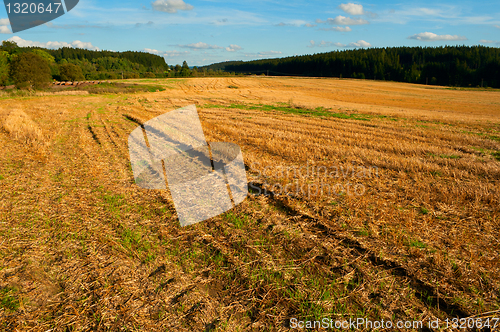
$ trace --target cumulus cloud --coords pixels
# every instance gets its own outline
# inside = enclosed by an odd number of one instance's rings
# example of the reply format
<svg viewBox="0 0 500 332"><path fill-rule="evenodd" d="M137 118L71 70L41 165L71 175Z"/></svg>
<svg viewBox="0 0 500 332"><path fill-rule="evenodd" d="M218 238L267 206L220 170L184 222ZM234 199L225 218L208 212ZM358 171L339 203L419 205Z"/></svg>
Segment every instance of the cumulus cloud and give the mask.
<svg viewBox="0 0 500 332"><path fill-rule="evenodd" d="M340 15L333 19L329 18L326 22L333 25L360 25L369 24L369 22L361 18L355 19L349 17L345 17L341 15Z"/></svg>
<svg viewBox="0 0 500 332"><path fill-rule="evenodd" d="M161 51L154 49L146 48L142 51L145 52L150 53L158 55L165 57L177 57L184 56L191 53L188 51L179 51L175 50L171 51Z"/></svg>
<svg viewBox="0 0 500 332"><path fill-rule="evenodd" d="M229 52L233 52L237 51L242 50L242 47L238 45L232 44L230 46L225 48L225 50Z"/></svg>
<svg viewBox="0 0 500 332"><path fill-rule="evenodd" d="M315 27L318 25L307 23L303 26L308 27Z"/></svg>
<svg viewBox="0 0 500 332"><path fill-rule="evenodd" d="M0 34L8 34L12 33L9 27L8 26L10 23L9 19L0 19Z"/></svg>
<svg viewBox="0 0 500 332"><path fill-rule="evenodd" d="M89 42L84 42L77 40L70 43L67 42L51 41L45 43L27 40L25 40L17 36L15 36L8 39L8 41L12 41L16 43L21 47L38 47L52 49L56 49L64 47L77 48L87 49L92 50L100 50L99 48L94 46Z"/></svg>
<svg viewBox="0 0 500 332"><path fill-rule="evenodd" d="M307 46L310 48L319 47L346 47L346 45L338 42L320 41L322 42L317 43L313 40L311 40L310 43L311 44Z"/></svg>
<svg viewBox="0 0 500 332"><path fill-rule="evenodd" d="M345 32L349 32L353 30L350 27L346 26L347 27L343 27L335 26L337 27L326 28L322 28L319 30L326 31L332 31Z"/></svg>
<svg viewBox="0 0 500 332"><path fill-rule="evenodd" d="M349 14L354 15L361 15L365 14L365 12L362 5L352 3L348 3L346 4L342 4L338 6L338 8Z"/></svg>
<svg viewBox="0 0 500 332"><path fill-rule="evenodd" d="M0 25L0 34L10 34L12 33L8 26L2 25Z"/></svg>
<svg viewBox="0 0 500 332"><path fill-rule="evenodd" d="M355 19L351 18L340 15L334 18L328 18L326 21L319 19L316 20L316 23L327 23L333 25L360 25L369 24L369 22L365 20L360 18Z"/></svg>
<svg viewBox="0 0 500 332"><path fill-rule="evenodd" d="M142 50L145 52L155 54L160 54L161 52L155 49L146 48Z"/></svg>
<svg viewBox="0 0 500 332"><path fill-rule="evenodd" d="M454 41L467 40L467 38L463 36L453 35L438 35L434 33L428 32L425 32L417 34L408 37L408 39L411 39L423 41Z"/></svg>
<svg viewBox="0 0 500 332"><path fill-rule="evenodd" d="M311 40L309 45L308 46L309 48L320 47L331 47L360 48L367 48L372 46L371 44L363 40L359 40L356 42L352 42L348 44L347 45L342 43L336 42L322 41L318 43L313 40Z"/></svg>
<svg viewBox="0 0 500 332"><path fill-rule="evenodd" d="M353 42L348 44L347 47L354 47L363 48L367 48L372 46L371 44L363 40L358 40L357 42Z"/></svg>
<svg viewBox="0 0 500 332"><path fill-rule="evenodd" d="M202 42L197 42L199 43L195 43L184 45L176 45L179 47L184 48L188 48L193 50L210 49L220 49L224 48L216 45L210 45L206 43Z"/></svg>
<svg viewBox="0 0 500 332"><path fill-rule="evenodd" d="M194 7L191 5L187 4L182 0L157 0L151 3L153 10L169 13L177 13L178 10L182 10L187 11L192 10Z"/></svg>
<svg viewBox="0 0 500 332"><path fill-rule="evenodd" d="M479 41L479 43L484 44L491 44L500 45L500 41L486 40L483 39Z"/></svg>

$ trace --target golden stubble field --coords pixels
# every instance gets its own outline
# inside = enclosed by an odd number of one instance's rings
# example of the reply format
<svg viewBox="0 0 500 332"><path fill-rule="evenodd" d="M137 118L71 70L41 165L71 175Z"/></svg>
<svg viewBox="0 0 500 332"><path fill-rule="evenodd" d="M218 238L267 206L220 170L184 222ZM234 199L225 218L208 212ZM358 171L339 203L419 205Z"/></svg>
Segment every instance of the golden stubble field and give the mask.
<svg viewBox="0 0 500 332"><path fill-rule="evenodd" d="M470 317L492 325L500 314L500 91L464 90L396 83L351 80L248 77L244 78L202 78L171 80L135 80L130 83L163 85L166 91L134 94L43 94L21 97L0 96L0 322L0 331L288 331L291 319L307 320L365 318L374 321L423 321ZM134 183L128 156L127 137L138 125L161 114L196 103L208 141L236 142L243 150L252 195L233 210L196 225L180 229L168 191L141 190ZM368 331L371 327L360 325L358 331Z"/></svg>

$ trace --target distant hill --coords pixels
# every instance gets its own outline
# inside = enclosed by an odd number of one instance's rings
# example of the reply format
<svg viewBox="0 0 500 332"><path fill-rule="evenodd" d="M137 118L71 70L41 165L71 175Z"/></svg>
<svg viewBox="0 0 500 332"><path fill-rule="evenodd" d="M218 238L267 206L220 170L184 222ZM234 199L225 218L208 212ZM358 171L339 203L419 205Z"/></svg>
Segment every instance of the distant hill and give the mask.
<svg viewBox="0 0 500 332"><path fill-rule="evenodd" d="M50 68L50 79L66 81L93 80L140 78L192 77L201 76L224 76L228 74L221 70L205 70L189 66L185 60L182 65L169 66L166 62L164 57L150 53L133 51L118 52L108 51L97 51L74 48L47 49L38 47L19 47L14 41L3 41L0 47L0 86L11 85L15 81L11 66L21 54L32 53L43 59ZM21 67L27 72L24 79L29 86L28 76L36 76L32 68L23 68L30 65L27 63Z"/></svg>
<svg viewBox="0 0 500 332"><path fill-rule="evenodd" d="M151 53L130 51L123 52L101 51L94 51L83 49L69 48L65 47L60 49L52 50L44 50L54 57L57 63L72 63L81 67L86 79L122 78L122 72L124 78L155 77L164 77L170 68L163 57Z"/></svg>
<svg viewBox="0 0 500 332"><path fill-rule="evenodd" d="M97 51L66 47L58 49L46 49L38 47L20 47L14 42L4 41L0 47L0 74L4 71L8 71L11 62L19 55L26 53L34 53L46 60L50 66L52 78L58 80L65 76L60 73L61 66L72 65L76 65L81 69L81 73L77 76L82 79L95 80L125 78L156 77L164 77L168 76L171 69L165 61L164 57L144 52L126 51L127 52ZM5 83L10 81L9 77L5 78L5 73L2 79L0 76L0 83Z"/></svg>
<svg viewBox="0 0 500 332"><path fill-rule="evenodd" d="M138 64L144 67L144 69L152 71L161 70L166 70L170 69L162 56L144 52L130 51L121 52L105 51L95 51L83 49L69 48L65 47L60 49L52 50L45 50L49 53L54 56L57 62L63 59L70 60L83 60L85 59L90 61L102 58L111 58L128 60L132 63Z"/></svg>
<svg viewBox="0 0 500 332"><path fill-rule="evenodd" d="M244 61L227 61L225 62L217 63L206 66L199 67L200 70L204 70L203 69L207 70L220 71L218 70L226 71L225 69L227 66L238 65L245 63Z"/></svg>
<svg viewBox="0 0 500 332"><path fill-rule="evenodd" d="M479 86L500 88L500 48L477 46L447 46L445 47L410 47L376 48L340 51L299 56L249 61L231 61L213 64L202 68L230 72L252 74L263 74L293 76L336 77L386 80L425 84L456 86Z"/></svg>

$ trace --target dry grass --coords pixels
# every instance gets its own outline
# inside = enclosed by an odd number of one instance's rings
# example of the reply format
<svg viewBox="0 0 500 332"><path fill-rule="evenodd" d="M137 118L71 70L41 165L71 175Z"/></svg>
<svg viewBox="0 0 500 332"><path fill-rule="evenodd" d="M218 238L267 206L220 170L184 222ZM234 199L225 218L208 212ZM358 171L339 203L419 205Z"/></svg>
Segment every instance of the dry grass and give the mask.
<svg viewBox="0 0 500 332"><path fill-rule="evenodd" d="M500 124L498 120L499 92L432 90L407 84L307 79L223 78L165 81L168 91L155 93L89 96L36 96L2 100L0 143L4 149L0 159L0 327L5 330L182 331L286 331L291 317L306 319L365 317L374 320L407 320L479 316L499 316L500 304L500 222L500 162L495 157L500 149ZM196 102L208 141L230 141L241 145L254 193L266 188L268 195L253 195L231 211L194 226L179 228L169 192L142 190L134 185L128 158L127 135L139 124L163 113ZM293 183L306 188L318 183L337 189L359 184L364 194L290 191L288 196L279 189ZM292 171L308 164L316 169L373 169L371 176L299 174ZM22 148L31 141L45 140L48 147L45 157L36 157L35 150Z"/></svg>
<svg viewBox="0 0 500 332"><path fill-rule="evenodd" d="M8 115L3 124L3 128L10 136L12 138L19 141L21 143L29 146L34 147L42 148L45 144L44 136L41 129L26 113L19 109L15 109Z"/></svg>
<svg viewBox="0 0 500 332"><path fill-rule="evenodd" d="M39 96L44 96L63 95L89 95L89 91L73 90L68 90L70 89L61 91L41 92L37 92L36 95Z"/></svg>

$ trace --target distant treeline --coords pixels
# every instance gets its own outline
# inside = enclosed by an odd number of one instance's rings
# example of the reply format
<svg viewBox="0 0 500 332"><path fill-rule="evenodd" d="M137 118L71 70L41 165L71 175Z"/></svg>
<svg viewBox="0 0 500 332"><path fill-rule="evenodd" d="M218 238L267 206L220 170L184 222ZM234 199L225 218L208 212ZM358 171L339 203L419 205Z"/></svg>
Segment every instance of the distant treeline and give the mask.
<svg viewBox="0 0 500 332"><path fill-rule="evenodd" d="M0 45L0 85L9 85L14 84L20 87L40 87L53 80L71 81L140 78L158 78L225 75L221 70L199 70L195 67L191 69L185 60L182 65L169 66L162 56L144 52L126 51L128 52L96 51L66 47L54 50L35 47L19 47L15 42L5 41Z"/></svg>
<svg viewBox="0 0 500 332"><path fill-rule="evenodd" d="M479 86L500 88L500 49L480 46L447 46L445 47L404 47L363 49L333 52L273 59L267 59L244 62L240 61L232 61L210 65L202 68L231 72L253 74L264 74L290 76L332 77L386 80L414 83L466 87L470 86L474 87Z"/></svg>

